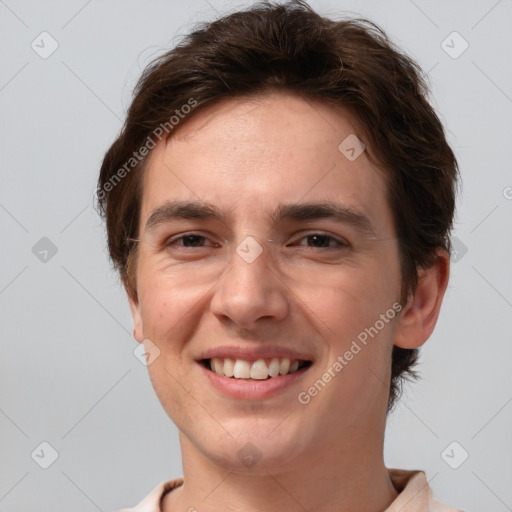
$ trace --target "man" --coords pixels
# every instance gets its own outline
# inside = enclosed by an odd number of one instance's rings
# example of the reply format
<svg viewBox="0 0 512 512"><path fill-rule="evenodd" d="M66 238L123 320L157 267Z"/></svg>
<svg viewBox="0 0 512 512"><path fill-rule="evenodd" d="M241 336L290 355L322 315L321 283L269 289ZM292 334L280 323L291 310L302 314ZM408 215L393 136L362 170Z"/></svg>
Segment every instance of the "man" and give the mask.
<svg viewBox="0 0 512 512"><path fill-rule="evenodd" d="M106 221L110 255L125 285L134 321L134 337L144 344L151 382L165 410L179 429L184 478L159 484L133 511L385 511L454 510L435 502L423 472L387 469L382 456L386 417L399 396L401 379L412 375L418 348L429 338L435 326L449 276L450 231L454 212L457 165L438 118L425 98L426 92L418 67L397 49L376 26L363 20L332 21L321 17L302 1L283 5L261 4L200 27L175 48L155 61L142 75L123 130L104 158L98 185L99 204Z"/></svg>

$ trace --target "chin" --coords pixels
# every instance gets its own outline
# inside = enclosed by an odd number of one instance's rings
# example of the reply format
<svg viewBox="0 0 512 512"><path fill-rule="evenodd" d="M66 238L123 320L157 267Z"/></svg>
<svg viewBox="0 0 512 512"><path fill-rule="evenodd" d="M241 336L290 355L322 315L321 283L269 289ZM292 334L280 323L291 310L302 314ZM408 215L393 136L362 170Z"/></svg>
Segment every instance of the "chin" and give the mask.
<svg viewBox="0 0 512 512"><path fill-rule="evenodd" d="M287 429L275 428L284 417L280 417L278 421L274 420L265 422L260 419L256 425L238 422L236 428L241 434L237 434L228 428L226 428L234 437L223 436L221 440L216 436L212 436L211 442L204 443L205 437L201 438L201 444L207 452L207 456L217 465L229 471L247 474L264 474L286 468L293 464L302 453L300 449L304 441L300 439L300 431L291 431L289 424ZM235 428L232 422L230 427Z"/></svg>
<svg viewBox="0 0 512 512"><path fill-rule="evenodd" d="M264 475L271 473L278 472L282 469L287 468L295 461L297 454L293 452L289 446L277 446L273 443L266 441L265 443L259 442L248 441L244 443L238 440L230 446L223 449L218 448L213 452L208 453L208 457L218 466L228 471L241 474Z"/></svg>

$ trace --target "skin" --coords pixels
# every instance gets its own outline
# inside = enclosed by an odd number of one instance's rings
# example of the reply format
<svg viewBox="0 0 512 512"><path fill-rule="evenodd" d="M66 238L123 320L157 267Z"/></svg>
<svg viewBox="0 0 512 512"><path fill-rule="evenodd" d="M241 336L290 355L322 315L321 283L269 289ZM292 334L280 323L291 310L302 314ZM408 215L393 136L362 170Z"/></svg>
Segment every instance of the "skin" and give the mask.
<svg viewBox="0 0 512 512"><path fill-rule="evenodd" d="M273 93L261 98L234 98L212 105L188 118L168 142L160 142L150 155L144 178L136 275L136 297L129 297L136 341L151 340L161 353L148 367L152 383L164 409L179 429L185 484L165 496L162 510L237 511L382 511L398 496L383 461L383 444L393 344L406 348L418 347L428 339L436 323L449 275L449 256L439 249L437 265L420 273L420 283L398 316L392 320L306 405L299 403L297 394L308 389L347 350L360 332L371 326L399 300L401 280L398 245L382 171L370 163L366 152L351 162L337 148L342 140L358 131L348 111L289 93ZM312 355L315 364L291 386L266 400L239 400L225 396L211 386L195 359L206 349L222 344L252 346L262 344L292 347ZM355 227L329 218L272 223L268 216L278 204L331 201L359 210L371 220L375 235L360 233ZM156 208L174 199L212 203L226 214L223 221L179 218L146 230L147 219ZM264 250L254 262L246 263L235 250L246 236L252 236ZM250 441L262 456L250 469L237 456L238 451ZM190 232L206 237L188 247L173 238ZM333 237L319 247L307 236L316 233ZM349 244L340 247L335 240Z"/></svg>

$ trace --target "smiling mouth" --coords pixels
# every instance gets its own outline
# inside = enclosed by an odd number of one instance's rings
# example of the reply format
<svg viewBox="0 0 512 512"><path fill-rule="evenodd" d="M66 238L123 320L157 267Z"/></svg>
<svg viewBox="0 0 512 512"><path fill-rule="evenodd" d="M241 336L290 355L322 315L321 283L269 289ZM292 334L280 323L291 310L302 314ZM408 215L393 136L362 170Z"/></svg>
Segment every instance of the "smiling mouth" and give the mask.
<svg viewBox="0 0 512 512"><path fill-rule="evenodd" d="M222 376L234 379L261 380L271 379L295 373L311 366L313 361L299 360L292 360L285 358L259 359L255 361L249 361L241 359L221 358L216 357L211 359L202 359L200 362L205 368Z"/></svg>

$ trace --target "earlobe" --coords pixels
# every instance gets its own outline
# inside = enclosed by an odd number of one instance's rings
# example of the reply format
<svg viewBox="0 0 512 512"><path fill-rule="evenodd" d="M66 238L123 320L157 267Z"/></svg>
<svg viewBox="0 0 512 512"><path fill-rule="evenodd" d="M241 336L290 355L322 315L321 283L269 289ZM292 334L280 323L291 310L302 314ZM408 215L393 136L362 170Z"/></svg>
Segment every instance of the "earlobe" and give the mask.
<svg viewBox="0 0 512 512"><path fill-rule="evenodd" d="M394 345L403 348L412 349L423 345L431 335L436 324L443 299L448 284L450 264L449 253L443 249L438 249L436 262L431 268L418 270L418 284L414 293L410 295L406 304L400 316L395 333Z"/></svg>
<svg viewBox="0 0 512 512"><path fill-rule="evenodd" d="M134 327L133 335L137 342L141 342L144 340L143 329L143 325L140 307L138 300L129 294L128 296L129 304L132 316Z"/></svg>

